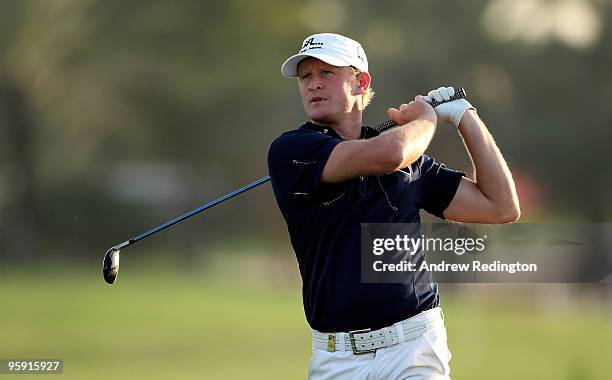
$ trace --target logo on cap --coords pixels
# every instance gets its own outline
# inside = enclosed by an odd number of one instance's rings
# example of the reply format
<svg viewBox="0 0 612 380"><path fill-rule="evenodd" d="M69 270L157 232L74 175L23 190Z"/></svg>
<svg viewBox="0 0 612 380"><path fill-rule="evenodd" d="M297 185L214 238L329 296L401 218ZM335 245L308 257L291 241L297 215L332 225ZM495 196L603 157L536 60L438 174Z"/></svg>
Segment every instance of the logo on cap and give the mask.
<svg viewBox="0 0 612 380"><path fill-rule="evenodd" d="M301 50L300 49L300 54L308 50L317 49L321 49L323 45L323 42L316 42L314 41L314 37L311 38L306 40L305 40Z"/></svg>

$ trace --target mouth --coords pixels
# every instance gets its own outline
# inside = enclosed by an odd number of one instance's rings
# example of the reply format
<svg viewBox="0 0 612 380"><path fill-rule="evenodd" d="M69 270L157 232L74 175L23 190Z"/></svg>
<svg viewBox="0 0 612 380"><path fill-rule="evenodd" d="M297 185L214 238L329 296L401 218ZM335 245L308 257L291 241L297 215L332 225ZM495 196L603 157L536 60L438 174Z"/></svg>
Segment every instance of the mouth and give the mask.
<svg viewBox="0 0 612 380"><path fill-rule="evenodd" d="M311 97L310 103L313 104L319 103L323 101L328 100L322 97L313 97L312 99Z"/></svg>

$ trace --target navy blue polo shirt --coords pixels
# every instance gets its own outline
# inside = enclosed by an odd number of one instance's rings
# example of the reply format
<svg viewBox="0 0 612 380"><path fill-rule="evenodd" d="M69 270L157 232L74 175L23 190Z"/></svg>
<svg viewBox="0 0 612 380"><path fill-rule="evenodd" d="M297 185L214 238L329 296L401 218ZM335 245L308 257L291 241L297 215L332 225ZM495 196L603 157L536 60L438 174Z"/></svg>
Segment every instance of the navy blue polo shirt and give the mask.
<svg viewBox="0 0 612 380"><path fill-rule="evenodd" d="M268 164L273 190L280 210L287 224L291 242L296 255L303 283L302 294L306 318L312 328L324 332L342 332L366 328L379 329L439 305L438 284L409 281L404 283L380 284L361 283L360 256L360 223L420 223L419 210L423 209L443 219L443 212L453 199L463 173L449 169L424 154L408 168L384 175L361 177L334 184L322 183L320 177L333 148L343 140L333 129L319 126L309 122L301 125L298 129L284 133L271 144L268 155ZM362 138L370 138L379 134L373 128L362 127Z"/></svg>

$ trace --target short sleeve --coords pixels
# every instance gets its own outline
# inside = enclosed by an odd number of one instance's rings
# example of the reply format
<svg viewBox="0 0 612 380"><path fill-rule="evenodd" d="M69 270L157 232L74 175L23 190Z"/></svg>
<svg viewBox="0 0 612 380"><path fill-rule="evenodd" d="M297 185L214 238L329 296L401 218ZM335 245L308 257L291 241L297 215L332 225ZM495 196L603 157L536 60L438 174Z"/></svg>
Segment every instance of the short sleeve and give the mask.
<svg viewBox="0 0 612 380"><path fill-rule="evenodd" d="M423 155L413 166L413 170L418 170L419 174L419 182L421 186L421 194L422 208L431 214L444 219L443 212L448 207L455 195L461 180L465 173L447 168L443 163L436 162L433 158Z"/></svg>
<svg viewBox="0 0 612 380"><path fill-rule="evenodd" d="M277 198L284 197L291 199L295 197L306 197L318 189L322 172L333 149L342 140L315 131L303 130L295 130L283 134L271 144L268 154L268 165L269 173L272 179L272 184Z"/></svg>

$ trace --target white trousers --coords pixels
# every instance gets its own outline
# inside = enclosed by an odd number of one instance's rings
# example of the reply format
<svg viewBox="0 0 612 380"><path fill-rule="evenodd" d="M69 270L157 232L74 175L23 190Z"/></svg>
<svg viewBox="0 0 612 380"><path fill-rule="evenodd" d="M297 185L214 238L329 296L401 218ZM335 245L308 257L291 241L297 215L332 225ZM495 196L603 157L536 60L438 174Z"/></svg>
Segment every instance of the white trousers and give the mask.
<svg viewBox="0 0 612 380"><path fill-rule="evenodd" d="M309 369L309 380L347 379L354 380L401 380L450 379L450 371L449 362L452 356L447 346L447 335L442 314L438 313L439 317L433 321L427 323L427 331L419 337L402 343L379 349L374 353L356 355L351 351L342 351L330 352L320 349L314 350ZM419 320L420 314L409 319Z"/></svg>

